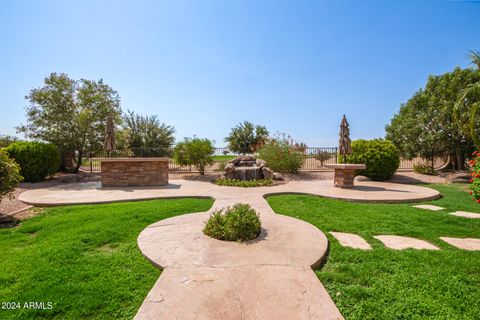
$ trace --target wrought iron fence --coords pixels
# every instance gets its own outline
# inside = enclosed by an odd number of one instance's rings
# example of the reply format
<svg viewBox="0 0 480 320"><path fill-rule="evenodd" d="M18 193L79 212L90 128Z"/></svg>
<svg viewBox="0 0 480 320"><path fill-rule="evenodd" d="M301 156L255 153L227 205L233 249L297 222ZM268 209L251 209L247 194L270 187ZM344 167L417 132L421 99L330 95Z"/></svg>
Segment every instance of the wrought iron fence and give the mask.
<svg viewBox="0 0 480 320"><path fill-rule="evenodd" d="M424 164L428 163L427 160L419 157L410 160L406 159L401 159L400 164L398 171L412 171L415 164L416 165ZM438 157L434 160L434 164L433 166L435 170L439 170L447 166L450 162L450 160L448 156L444 157Z"/></svg>
<svg viewBox="0 0 480 320"><path fill-rule="evenodd" d="M170 158L169 165L169 171L174 172L198 172L197 168L190 166L182 166L174 162L172 158L173 148L151 148L147 149L117 150L106 152L107 151L92 152L88 153L81 166L81 171L92 172L100 172L100 159L108 157L166 157ZM307 147L296 150L305 154L305 161L300 171L333 171L325 166L328 164L336 164L338 160L338 148L334 147ZM214 164L205 168L207 172L223 171L223 167L226 162L238 156L238 154L232 152L227 148L214 148L213 158ZM425 163L425 160L421 158L417 158L410 160L401 159L399 171L411 171L415 164ZM434 169L439 169L448 164L448 158L438 158L435 162Z"/></svg>

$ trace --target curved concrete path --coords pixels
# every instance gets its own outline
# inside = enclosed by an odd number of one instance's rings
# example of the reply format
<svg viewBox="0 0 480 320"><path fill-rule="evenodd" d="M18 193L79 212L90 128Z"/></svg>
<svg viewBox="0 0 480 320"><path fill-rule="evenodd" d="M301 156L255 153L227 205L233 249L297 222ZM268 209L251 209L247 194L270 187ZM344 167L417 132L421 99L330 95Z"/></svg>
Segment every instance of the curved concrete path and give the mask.
<svg viewBox="0 0 480 320"><path fill-rule="evenodd" d="M138 244L143 254L156 266L164 269L161 276L149 293L134 319L337 319L344 319L312 269L322 262L328 250L328 241L325 235L315 227L301 220L275 214L263 196L278 193L302 193L358 201L383 202L401 202L424 201L441 197L437 190L416 186L361 181L355 189L343 189L335 188L332 181L296 181L277 186L253 188L222 187L206 182L174 180L168 186L151 188L101 188L98 183L75 184L28 191L21 194L20 199L28 204L43 206L89 203L97 203L175 197L208 197L216 199L211 211L240 202L248 203L259 212L262 223L262 231L258 239L245 243L236 243L220 241L205 236L202 231L204 223L208 217L208 212L183 215L160 221L147 227L138 237Z"/></svg>
<svg viewBox="0 0 480 320"><path fill-rule="evenodd" d="M437 199L441 197L440 193L436 190L429 188L411 185L376 182L358 182L354 189L347 189L335 188L331 180L293 181L279 185L266 187L248 188L220 186L207 182L184 180L171 180L169 185L161 187L142 187L102 188L99 182L80 183L60 185L47 188L26 191L19 196L20 200L28 204L36 206L52 206L76 204L85 204L102 203L175 197L208 197L217 199L219 194L224 198L234 194L239 197L252 195L261 196L279 193L296 193L309 194L332 198L363 202L385 202L389 203L408 202L417 202Z"/></svg>
<svg viewBox="0 0 480 320"><path fill-rule="evenodd" d="M146 298L138 312L135 319L308 319L344 319L311 268L320 265L325 256L328 248L328 240L320 230L306 222L285 216L276 215L262 196L238 196L232 194L225 197L219 195L210 211L240 202L248 203L259 212L262 223L262 232L257 239L244 243L226 242L213 239L204 235L202 229L210 213L197 213L184 215L160 221L149 226L138 236L138 244L143 254L155 265L164 269L163 273Z"/></svg>

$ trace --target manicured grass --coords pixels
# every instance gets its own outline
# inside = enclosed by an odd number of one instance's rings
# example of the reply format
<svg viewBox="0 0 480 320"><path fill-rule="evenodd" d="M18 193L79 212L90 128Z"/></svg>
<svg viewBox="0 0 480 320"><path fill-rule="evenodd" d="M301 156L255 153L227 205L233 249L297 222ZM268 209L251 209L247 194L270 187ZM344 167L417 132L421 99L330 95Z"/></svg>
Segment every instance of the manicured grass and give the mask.
<svg viewBox="0 0 480 320"><path fill-rule="evenodd" d="M216 162L228 161L236 158L238 156L234 155L215 155L214 157L213 155L213 160Z"/></svg>
<svg viewBox="0 0 480 320"><path fill-rule="evenodd" d="M331 244L328 260L321 270L316 270L317 274L344 316L349 319L480 319L480 252L470 252L454 248L440 240L439 236L466 237L480 238L480 221L476 219L468 219L451 216L446 213L458 210L480 212L480 206L472 201L463 185L429 185L441 191L444 198L429 203L448 208L447 210L436 212L412 208L412 204L373 204L357 203L300 195L284 195L268 197L268 201L276 212L301 219L311 223L327 234ZM413 250L398 251L387 249L378 241L371 236L385 234L411 236L426 240L440 247L441 251ZM355 233L365 238L374 247L373 251L363 251L342 247L327 231L339 231Z"/></svg>
<svg viewBox="0 0 480 320"><path fill-rule="evenodd" d="M47 209L40 215L25 221L17 228L9 229L0 229L0 302L20 302L22 306L26 302L53 302L52 310L34 310L30 309L4 310L0 309L0 319L32 319L47 318L70 319L132 319L146 295L160 275L160 271L149 263L142 255L137 246L136 240L140 231L153 222L181 214L208 210L214 201L205 199L174 199L86 206L71 206Z"/></svg>

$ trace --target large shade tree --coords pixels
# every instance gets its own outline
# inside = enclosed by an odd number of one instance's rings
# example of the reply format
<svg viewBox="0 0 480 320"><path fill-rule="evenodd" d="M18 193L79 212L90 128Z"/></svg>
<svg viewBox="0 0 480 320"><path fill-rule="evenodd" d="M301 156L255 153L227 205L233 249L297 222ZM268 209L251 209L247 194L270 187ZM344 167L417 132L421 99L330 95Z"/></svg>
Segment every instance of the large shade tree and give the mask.
<svg viewBox="0 0 480 320"><path fill-rule="evenodd" d="M449 155L454 169L463 169L465 162L465 158L473 149L473 140L470 128L472 121L472 111L480 100L480 95L473 92L469 93L468 99L464 99L460 107L458 102L465 89L480 81L480 72L478 68L470 68L462 69L458 67L451 72L436 76L430 76L425 87L414 94L412 98L402 105L400 110L386 127L386 138L392 141L400 151L402 156L409 158L420 156L431 160L432 165L435 156L442 156Z"/></svg>
<svg viewBox="0 0 480 320"><path fill-rule="evenodd" d="M86 151L93 151L101 149L103 143L107 116L111 115L117 125L121 122L120 98L117 92L101 80L97 81L82 79L78 81L70 78L65 73L53 73L44 79L44 86L32 90L26 98L30 104L26 108L27 123L17 128L19 132L24 133L28 138L50 142L58 146L63 155L70 155L75 159L76 165L73 171L77 172L81 164L83 156Z"/></svg>
<svg viewBox="0 0 480 320"><path fill-rule="evenodd" d="M480 149L480 81L470 84L464 89L462 90L455 109L457 120L463 124L463 129L466 134L471 136L476 148ZM480 52L476 51L472 51L470 55L472 64L480 71ZM466 113L469 119L461 119Z"/></svg>

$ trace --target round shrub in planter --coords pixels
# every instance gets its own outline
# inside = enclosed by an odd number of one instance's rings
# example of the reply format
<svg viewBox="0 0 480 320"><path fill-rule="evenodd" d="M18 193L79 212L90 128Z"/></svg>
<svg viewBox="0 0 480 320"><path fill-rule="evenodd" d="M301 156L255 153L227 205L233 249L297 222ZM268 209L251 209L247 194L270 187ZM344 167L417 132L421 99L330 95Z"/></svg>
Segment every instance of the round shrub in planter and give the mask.
<svg viewBox="0 0 480 320"><path fill-rule="evenodd" d="M48 176L52 175L58 171L60 164L60 154L57 147L52 144L37 142L15 142L4 149L9 155L12 158L20 165L20 173L24 178L25 181L30 182L36 182L44 180Z"/></svg>
<svg viewBox="0 0 480 320"><path fill-rule="evenodd" d="M347 157L347 163L366 164L366 170L357 171L356 175L361 175L366 176L375 181L381 181L388 180L395 172L398 168L400 163L400 158L398 149L393 144L391 141L380 139L376 139L372 140L357 140L352 142L352 154Z"/></svg>
<svg viewBox="0 0 480 320"><path fill-rule="evenodd" d="M243 203L237 203L232 207L228 207L224 209L214 211L206 222L203 231L206 235L219 240L232 241L246 241L254 239L260 234L261 224L259 217L256 211L247 204Z"/></svg>

